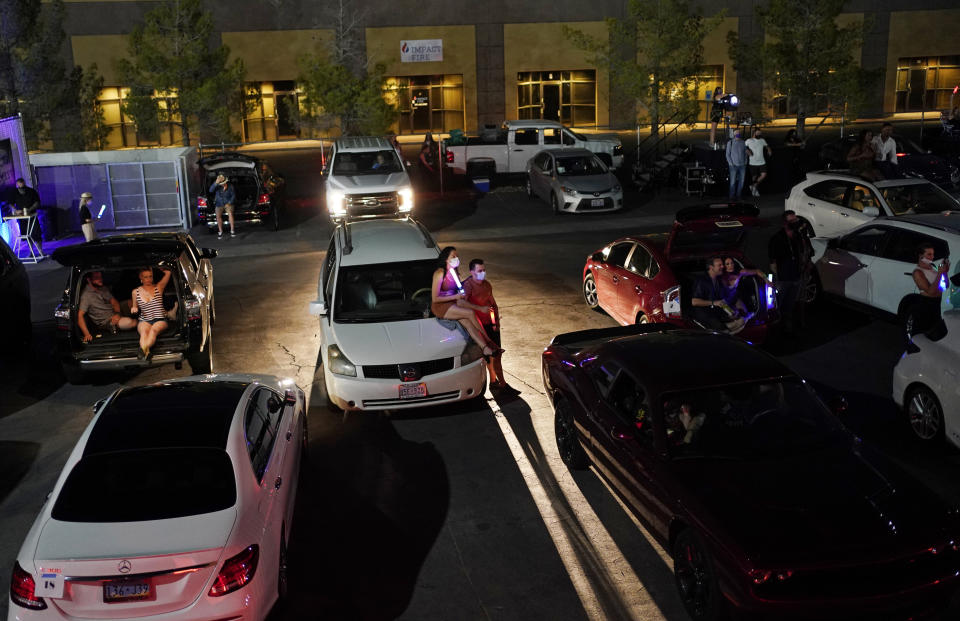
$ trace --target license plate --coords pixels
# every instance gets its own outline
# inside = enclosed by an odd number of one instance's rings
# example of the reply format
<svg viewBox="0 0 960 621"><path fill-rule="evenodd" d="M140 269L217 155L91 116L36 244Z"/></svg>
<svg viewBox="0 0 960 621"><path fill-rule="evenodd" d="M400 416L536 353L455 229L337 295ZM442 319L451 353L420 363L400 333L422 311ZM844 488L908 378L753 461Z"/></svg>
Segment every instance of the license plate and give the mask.
<svg viewBox="0 0 960 621"><path fill-rule="evenodd" d="M422 397L427 397L426 383L420 383L418 384L401 384L399 387L399 399L408 399Z"/></svg>
<svg viewBox="0 0 960 621"><path fill-rule="evenodd" d="M103 585L103 599L105 603L112 603L143 600L150 598L151 594L150 584L146 582L111 582Z"/></svg>
<svg viewBox="0 0 960 621"><path fill-rule="evenodd" d="M595 207L600 207L604 206L604 199L592 199L591 204Z"/></svg>

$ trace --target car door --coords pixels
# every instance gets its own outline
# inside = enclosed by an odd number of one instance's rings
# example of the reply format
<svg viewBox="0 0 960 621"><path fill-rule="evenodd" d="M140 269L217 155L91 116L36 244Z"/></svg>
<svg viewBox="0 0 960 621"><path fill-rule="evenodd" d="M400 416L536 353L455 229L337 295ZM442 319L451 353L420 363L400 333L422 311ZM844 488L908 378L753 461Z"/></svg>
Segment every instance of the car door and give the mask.
<svg viewBox="0 0 960 621"><path fill-rule="evenodd" d="M660 531L665 531L670 513L666 500L666 496L656 473L660 457L656 450L654 419L647 394L642 385L624 369L618 369L611 387L598 402L592 418L591 442L597 465L643 519Z"/></svg>
<svg viewBox="0 0 960 621"><path fill-rule="evenodd" d="M866 185L854 183L847 192L845 204L837 207L837 226L843 231L849 230L870 222L878 215L881 201L873 189ZM877 213L869 215L863 212L869 208L876 208Z"/></svg>
<svg viewBox="0 0 960 621"><path fill-rule="evenodd" d="M526 165L530 158L537 154L541 150L540 141L540 130L537 128L518 128L510 131L510 137L511 143L509 147L508 169L510 173L520 173L524 172Z"/></svg>
<svg viewBox="0 0 960 621"><path fill-rule="evenodd" d="M267 558L273 558L278 552L277 546L286 508L287 491L284 487L285 461L288 443L281 434L287 430L281 424L284 419L283 401L275 392L265 387L256 387L248 404L245 421L246 437L252 467L258 486L258 510L261 528L261 546Z"/></svg>
<svg viewBox="0 0 960 621"><path fill-rule="evenodd" d="M843 180L830 179L811 185L803 190L804 195L800 200L805 204L797 206L798 211L808 219L813 227L816 236L824 237L833 237L847 230L839 221L841 217L837 211L845 204L847 192L852 185L849 181Z"/></svg>
<svg viewBox="0 0 960 621"><path fill-rule="evenodd" d="M647 247L637 242L625 265L625 271L618 284L618 301L619 311L623 317L628 319L632 317L634 322L638 320L641 314L649 320L650 297L656 293L653 289L650 279L659 271L658 266ZM650 273L653 268L654 274Z"/></svg>
<svg viewBox="0 0 960 621"><path fill-rule="evenodd" d="M616 320L623 323L619 305L619 284L622 277L627 273L624 267L634 245L633 241L617 242L611 246L604 252L605 256L604 262L596 271L595 276L599 305Z"/></svg>
<svg viewBox="0 0 960 621"><path fill-rule="evenodd" d="M948 253L948 244L944 241L919 232L905 229L890 228L890 237L881 255L874 259L870 268L873 283L871 305L879 309L896 314L904 297L912 293L919 293L912 276L918 257L918 250L921 244L930 244L934 247L935 261L938 265Z"/></svg>
<svg viewBox="0 0 960 621"><path fill-rule="evenodd" d="M549 195L546 189L548 182L547 178L552 168L549 154L541 153L534 158L530 170L530 177L531 187L534 193L537 197L544 198Z"/></svg>
<svg viewBox="0 0 960 621"><path fill-rule="evenodd" d="M876 226L869 226L857 230L830 243L818 263L818 269L824 291L850 300L867 304L871 304L873 283L870 265L883 251L889 235L888 227Z"/></svg>

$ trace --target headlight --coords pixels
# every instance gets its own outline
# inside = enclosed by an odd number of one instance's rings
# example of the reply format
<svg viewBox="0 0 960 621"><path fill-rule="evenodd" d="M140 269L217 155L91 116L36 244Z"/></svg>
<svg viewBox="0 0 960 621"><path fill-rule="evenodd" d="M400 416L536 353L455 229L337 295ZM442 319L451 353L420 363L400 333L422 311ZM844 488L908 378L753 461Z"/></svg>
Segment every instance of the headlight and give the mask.
<svg viewBox="0 0 960 621"><path fill-rule="evenodd" d="M329 214L332 216L342 216L346 215L346 211L344 202L345 198L345 194L344 191L335 189L328 189L326 192L326 200Z"/></svg>
<svg viewBox="0 0 960 621"><path fill-rule="evenodd" d="M481 358L482 356L482 351L476 343L470 342L465 347L460 358L460 366L464 367Z"/></svg>
<svg viewBox="0 0 960 621"><path fill-rule="evenodd" d="M337 345L330 345L328 349L327 363L331 372L335 374L354 377L357 376L355 365L344 355Z"/></svg>
<svg viewBox="0 0 960 621"><path fill-rule="evenodd" d="M561 186L561 189L564 194L570 196L574 197L577 196L578 192L576 189L564 186Z"/></svg>
<svg viewBox="0 0 960 621"><path fill-rule="evenodd" d="M414 203L414 196L412 188L403 188L398 191L399 203L399 210L402 212L409 212L413 209Z"/></svg>

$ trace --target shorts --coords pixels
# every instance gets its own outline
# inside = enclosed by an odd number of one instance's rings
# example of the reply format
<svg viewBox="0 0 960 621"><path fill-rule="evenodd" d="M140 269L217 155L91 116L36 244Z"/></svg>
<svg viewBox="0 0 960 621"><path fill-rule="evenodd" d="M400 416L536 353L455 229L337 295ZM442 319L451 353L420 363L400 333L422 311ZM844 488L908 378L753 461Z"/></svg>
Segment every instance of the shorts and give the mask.
<svg viewBox="0 0 960 621"><path fill-rule="evenodd" d="M749 168L752 176L757 176L763 173L767 172L767 167L766 163L761 165L750 165Z"/></svg>
<svg viewBox="0 0 960 621"><path fill-rule="evenodd" d="M165 322L169 320L165 317L161 317L163 318L147 319L140 319L138 320L142 323L146 323L152 325L162 321L164 321Z"/></svg>
<svg viewBox="0 0 960 621"><path fill-rule="evenodd" d="M711 122L718 123L722 120L723 116L723 110L714 108L711 112Z"/></svg>
<svg viewBox="0 0 960 621"><path fill-rule="evenodd" d="M233 204L228 204L224 206L216 206L214 211L218 214L225 210L228 215L232 215L234 211L234 207Z"/></svg>

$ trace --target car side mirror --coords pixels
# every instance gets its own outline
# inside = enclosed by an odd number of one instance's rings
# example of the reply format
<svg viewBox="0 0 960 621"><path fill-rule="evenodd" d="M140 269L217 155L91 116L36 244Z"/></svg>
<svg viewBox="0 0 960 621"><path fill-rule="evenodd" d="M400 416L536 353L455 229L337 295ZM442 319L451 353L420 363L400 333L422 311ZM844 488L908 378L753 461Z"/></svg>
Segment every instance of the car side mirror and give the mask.
<svg viewBox="0 0 960 621"><path fill-rule="evenodd" d="M309 303L309 314L316 316L323 316L327 315L328 310L326 304L324 300L314 300Z"/></svg>
<svg viewBox="0 0 960 621"><path fill-rule="evenodd" d="M592 261L597 262L603 262L604 260L602 252L597 252L590 256Z"/></svg>
<svg viewBox="0 0 960 621"><path fill-rule="evenodd" d="M218 253L218 249L208 248L201 248L201 258L208 259L213 259L217 257Z"/></svg>
<svg viewBox="0 0 960 621"><path fill-rule="evenodd" d="M878 207L874 206L867 206L869 207L864 207L863 212L864 216L874 217L878 217L880 214Z"/></svg>
<svg viewBox="0 0 960 621"><path fill-rule="evenodd" d="M849 404L846 398L842 395L838 395L830 400L829 406L831 411L836 415L840 416L847 412L849 408Z"/></svg>

